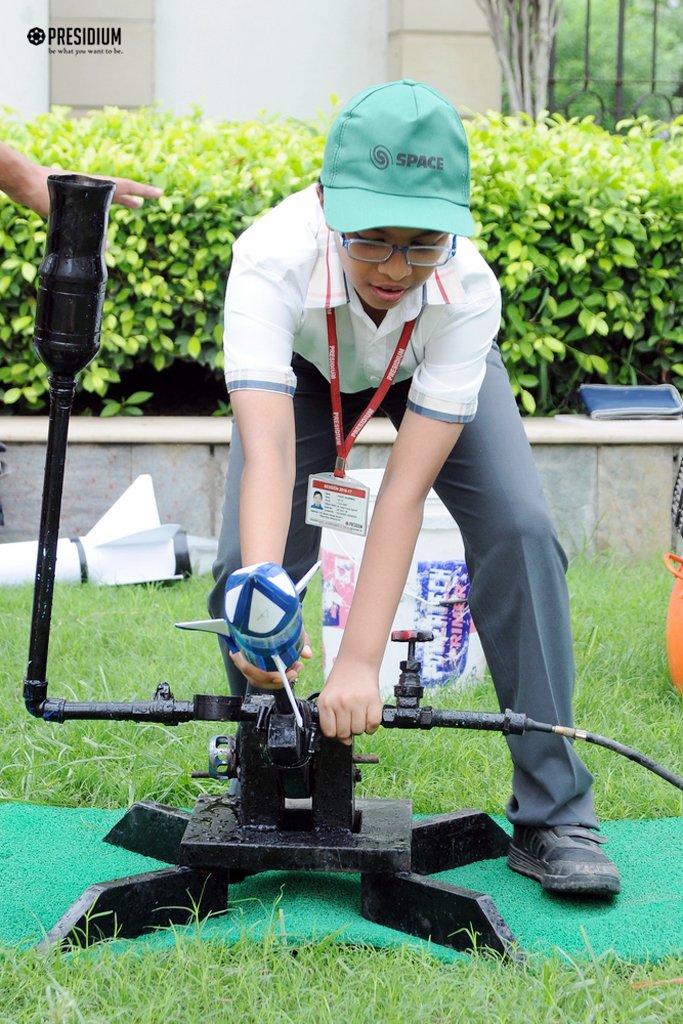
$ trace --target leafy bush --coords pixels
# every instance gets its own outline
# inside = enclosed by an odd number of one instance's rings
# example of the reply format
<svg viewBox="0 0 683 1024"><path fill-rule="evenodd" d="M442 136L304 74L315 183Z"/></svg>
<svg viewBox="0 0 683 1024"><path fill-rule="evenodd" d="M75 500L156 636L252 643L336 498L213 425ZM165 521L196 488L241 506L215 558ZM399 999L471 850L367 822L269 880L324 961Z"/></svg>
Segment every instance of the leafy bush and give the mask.
<svg viewBox="0 0 683 1024"><path fill-rule="evenodd" d="M671 380L683 386L683 329L678 312L683 305L683 118L666 127L643 119L625 125L621 135L610 134L589 121L550 119L540 123L492 114L468 122L472 153L472 208L479 224L476 242L499 274L504 295L503 354L523 411L546 414L566 407L579 380L594 379L627 383ZM287 120L217 124L203 119L198 111L184 118L155 109L131 112L110 108L73 120L63 108L24 124L0 113L0 136L40 163L152 181L166 189L161 201L146 203L142 213L113 206L109 232L109 275L100 354L81 376L94 411L139 411L141 390L133 375L132 395L120 394L119 379L141 369L163 370L175 362L198 364L220 377L222 298L234 238L263 210L317 178L327 125ZM6 411L33 412L46 405L45 371L31 351L37 269L45 243L45 224L36 216L0 198L0 392Z"/></svg>
<svg viewBox="0 0 683 1024"><path fill-rule="evenodd" d="M0 137L37 162L72 170L136 178L165 188L162 199L147 202L141 212L112 205L106 258L109 269L100 354L80 376L83 388L102 401L125 372L148 365L161 372L175 360L198 362L221 376L222 358L221 323L224 287L235 237L264 210L317 178L327 126L284 120L218 124L203 119L198 111L184 118L154 109L135 112L107 108L75 120L62 108L24 125L0 114ZM46 405L46 370L32 353L36 275L46 240L45 226L41 218L0 196L0 391L4 404L20 411L35 411ZM128 412L140 407L128 397Z"/></svg>
<svg viewBox="0 0 683 1024"><path fill-rule="evenodd" d="M503 291L504 322L501 346L507 367L524 411L549 413L564 408L579 381L591 378L626 384L672 381L683 386L683 179L683 117L667 126L643 119L622 124L623 135L610 134L587 119L566 121L556 116L542 123L493 115L475 120L469 130L473 159L473 205L480 224L478 244L499 275Z"/></svg>

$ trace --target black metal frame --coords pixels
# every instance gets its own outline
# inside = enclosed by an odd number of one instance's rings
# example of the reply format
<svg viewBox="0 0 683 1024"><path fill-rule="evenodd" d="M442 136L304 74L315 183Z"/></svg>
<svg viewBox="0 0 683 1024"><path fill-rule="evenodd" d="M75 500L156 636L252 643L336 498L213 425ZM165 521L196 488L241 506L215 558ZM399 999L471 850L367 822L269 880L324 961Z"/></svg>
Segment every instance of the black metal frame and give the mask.
<svg viewBox="0 0 683 1024"><path fill-rule="evenodd" d="M557 111L568 116L572 114L572 104L582 96L591 96L597 104L596 119L600 124L612 116L615 123L627 116L637 116L648 101L655 99L664 107L664 117L671 119L677 115L672 98L683 96L683 79L663 80L658 73L658 27L660 15L660 0L652 0L652 45L649 77L645 79L636 79L625 74L627 59L626 44L627 0L618 0L616 15L616 31L617 45L614 78L594 73L594 55L592 51L592 0L586 0L584 39L584 65L582 79L576 83L556 76L556 44L552 46L549 82L549 109L551 113ZM643 85L644 89L634 104L627 108L624 93L625 85L630 83ZM614 99L612 108L608 110L603 98L595 88L596 84L612 84L614 88ZM560 84L576 85L561 105L556 103L556 87ZM670 94L662 90L662 86L676 86L676 91ZM595 61L604 67L604 54L598 54ZM556 40L562 34L561 23ZM681 51L681 66L683 66L683 45Z"/></svg>
<svg viewBox="0 0 683 1024"><path fill-rule="evenodd" d="M104 839L111 844L164 861L175 866L90 886L45 936L39 949L82 945L117 937L134 937L171 924L183 924L227 911L233 885L259 872L298 870L361 873L360 911L366 919L464 952L482 946L517 961L521 960L515 937L488 895L427 876L483 859L506 856L509 836L483 812L465 810L413 822L409 800L353 799L354 774L352 748L317 735L314 753L303 774L311 781L309 798L285 798L289 780L272 760L272 744L263 742L274 726L293 733L297 728L292 715L280 717L270 696L247 699L262 720L243 721L239 732L241 788L240 796L201 796L190 813L151 803L134 804ZM294 766L297 786L302 782L302 765Z"/></svg>

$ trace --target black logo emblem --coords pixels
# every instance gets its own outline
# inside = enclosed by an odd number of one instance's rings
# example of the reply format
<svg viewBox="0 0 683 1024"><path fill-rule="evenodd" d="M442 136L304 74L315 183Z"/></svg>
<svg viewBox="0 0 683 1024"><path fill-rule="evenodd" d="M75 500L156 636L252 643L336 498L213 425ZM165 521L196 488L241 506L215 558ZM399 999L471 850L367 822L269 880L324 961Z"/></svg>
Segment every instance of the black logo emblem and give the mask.
<svg viewBox="0 0 683 1024"><path fill-rule="evenodd" d="M34 27L28 31L27 36L28 41L33 45L37 46L42 44L46 38L46 34L42 28Z"/></svg>
<svg viewBox="0 0 683 1024"><path fill-rule="evenodd" d="M375 167L381 170L385 170L390 167L393 161L391 152L383 145L376 145L370 152L370 158Z"/></svg>

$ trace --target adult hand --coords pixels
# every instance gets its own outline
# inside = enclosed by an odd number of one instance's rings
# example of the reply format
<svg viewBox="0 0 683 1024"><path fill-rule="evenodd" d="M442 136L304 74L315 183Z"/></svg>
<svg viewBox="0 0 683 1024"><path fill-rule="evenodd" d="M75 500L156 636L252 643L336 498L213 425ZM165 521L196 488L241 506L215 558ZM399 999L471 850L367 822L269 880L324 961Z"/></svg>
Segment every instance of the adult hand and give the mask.
<svg viewBox="0 0 683 1024"><path fill-rule="evenodd" d="M136 209L142 206L145 199L157 199L163 194L163 190L154 186L129 179L112 177L108 179L114 182L116 187L112 201L127 208ZM92 175L96 177L104 177L99 175Z"/></svg>
<svg viewBox="0 0 683 1024"><path fill-rule="evenodd" d="M31 161L4 143L0 141L0 190L4 191L13 201L29 207L46 219L49 212L49 198L47 179L50 174L74 173L40 165ZM112 201L132 209L140 208L145 199L159 198L163 193L162 189L130 179L110 177L95 174L90 176L113 181L117 187Z"/></svg>
<svg viewBox="0 0 683 1024"><path fill-rule="evenodd" d="M143 204L145 199L157 199L163 194L163 190L154 186L129 179L96 174L87 176L112 181L116 186L112 202L131 209L139 209ZM50 174L75 173L80 172L64 172L50 168L39 167L40 176L36 175L32 192L24 202L43 217L47 218L49 211L49 196L47 182L47 178Z"/></svg>

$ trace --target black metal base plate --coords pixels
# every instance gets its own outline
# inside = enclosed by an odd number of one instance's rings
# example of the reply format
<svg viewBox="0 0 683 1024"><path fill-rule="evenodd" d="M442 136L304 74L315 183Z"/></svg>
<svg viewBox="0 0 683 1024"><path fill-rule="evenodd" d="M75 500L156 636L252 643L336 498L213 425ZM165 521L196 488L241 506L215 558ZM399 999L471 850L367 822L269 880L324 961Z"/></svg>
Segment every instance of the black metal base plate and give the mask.
<svg viewBox="0 0 683 1024"><path fill-rule="evenodd" d="M190 812L151 802L142 801L132 805L104 838L103 842L171 864L178 864L180 844L190 818Z"/></svg>
<svg viewBox="0 0 683 1024"><path fill-rule="evenodd" d="M57 946L87 946L93 943L112 938L131 938L173 924L187 924L213 913L222 913L226 910L228 893L228 877L226 872L217 871L211 872L174 867L91 885L56 923L37 947L41 952Z"/></svg>
<svg viewBox="0 0 683 1024"><path fill-rule="evenodd" d="M198 799L180 844L179 863L193 867L235 869L256 872L276 870L354 871L380 873L391 873L410 870L412 826L410 801L373 799L355 801L360 815L360 829L357 833L342 829L322 828L305 831L284 831L271 827L240 825L237 814L238 804L235 798L205 796Z"/></svg>
<svg viewBox="0 0 683 1024"><path fill-rule="evenodd" d="M425 876L477 861L506 855L509 836L483 812L472 810L457 811L413 822L409 800L357 800L359 831L332 827L296 828L296 820L310 821L310 814L293 809L287 820L295 826L288 831L268 825L239 825L240 798L203 795L191 814L154 803L134 804L105 838L107 842L181 866L91 886L57 923L40 947L71 943L86 944L115 936L133 937L157 927L226 911L228 885L249 874L272 870L358 871L361 875L361 913L369 920L463 951L480 944L519 961L515 938L489 896Z"/></svg>
<svg viewBox="0 0 683 1024"><path fill-rule="evenodd" d="M457 887L445 882L406 872L393 875L363 875L361 882L361 913L366 919L465 953L477 947L485 947L519 962L524 959L517 948L515 937L490 897L484 893Z"/></svg>
<svg viewBox="0 0 683 1024"><path fill-rule="evenodd" d="M508 834L486 814L477 810L465 809L418 820L413 823L411 870L422 875L434 874L478 861L506 856L510 842Z"/></svg>

